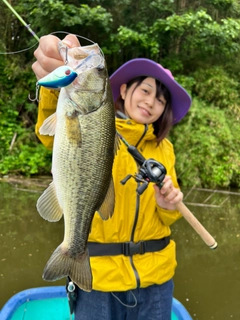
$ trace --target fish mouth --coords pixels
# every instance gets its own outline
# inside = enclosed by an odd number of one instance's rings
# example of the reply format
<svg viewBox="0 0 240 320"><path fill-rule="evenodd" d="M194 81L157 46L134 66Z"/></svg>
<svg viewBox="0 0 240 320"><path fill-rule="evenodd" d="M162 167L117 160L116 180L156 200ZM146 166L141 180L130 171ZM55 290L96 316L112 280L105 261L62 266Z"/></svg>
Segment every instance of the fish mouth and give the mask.
<svg viewBox="0 0 240 320"><path fill-rule="evenodd" d="M98 68L104 65L103 62L103 57L99 54L93 53L88 56L75 67L75 72L78 68L78 72L83 72L90 69L94 68Z"/></svg>
<svg viewBox="0 0 240 320"><path fill-rule="evenodd" d="M94 68L98 68L100 66L105 66L104 59L104 55L101 49L96 42L92 44L93 45L74 47L75 48L68 48L61 40L58 45L58 48L62 58L66 65L69 63L76 72L77 69L77 74L82 73L87 70Z"/></svg>

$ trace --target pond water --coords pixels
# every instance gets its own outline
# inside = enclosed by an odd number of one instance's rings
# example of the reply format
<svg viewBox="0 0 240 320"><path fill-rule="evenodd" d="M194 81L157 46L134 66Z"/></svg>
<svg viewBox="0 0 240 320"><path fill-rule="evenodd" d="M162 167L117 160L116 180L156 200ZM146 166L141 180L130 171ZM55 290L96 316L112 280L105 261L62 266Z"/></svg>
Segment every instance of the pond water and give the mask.
<svg viewBox="0 0 240 320"><path fill-rule="evenodd" d="M199 236L192 228L185 219L181 219L172 226L172 238L177 242L177 255L178 265L174 279L175 286L174 297L181 301L195 320L214 320L240 319L239 297L240 293L240 195L235 189L230 193L213 192L212 190L186 190L184 202L197 218L218 242L218 248L214 250L209 249ZM51 283L43 281L41 277L45 265L51 253L62 240L64 226L62 220L57 223L49 223L41 218L36 209L36 201L50 180L29 185L21 184L13 180L10 184L0 180L0 309L12 295L22 290L34 287L54 285L64 285L66 281L62 280Z"/></svg>

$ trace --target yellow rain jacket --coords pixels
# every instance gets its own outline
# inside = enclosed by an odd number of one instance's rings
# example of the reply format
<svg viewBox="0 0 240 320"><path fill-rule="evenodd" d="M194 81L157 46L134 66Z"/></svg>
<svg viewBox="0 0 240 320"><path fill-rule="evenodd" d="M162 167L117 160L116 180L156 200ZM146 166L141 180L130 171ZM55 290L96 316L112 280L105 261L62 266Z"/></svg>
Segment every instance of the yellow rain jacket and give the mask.
<svg viewBox="0 0 240 320"><path fill-rule="evenodd" d="M89 237L89 242L111 243L132 241L136 242L147 240L160 239L170 235L171 231L169 226L182 216L179 212L162 209L156 204L152 182L140 197L136 194L137 182L131 178L124 186L119 182L128 175L138 173L138 168L136 162L127 150L126 146L122 143L114 161L113 170L113 177L115 188L115 210L112 218L104 222L99 215L95 214L92 224L92 228ZM124 291L133 289L139 287L146 287L155 284L161 284L169 280L173 277L176 266L175 247L175 242L170 239L170 243L162 250L157 252L148 252L144 254L136 254L132 256L119 255L111 256L99 256L90 258L93 277L93 289L103 291ZM178 187L174 166L175 160L174 152L172 144L165 138L158 147L156 143L152 125L147 126L137 123L130 119L116 119L116 127L118 131L125 139L130 144L134 146L138 145L138 149L146 159L152 158L163 164L167 170L167 174L171 176L175 187ZM52 148L53 138L48 136L41 136L38 131L43 121L51 114L55 112L58 94L56 92L41 88L38 118L36 126L36 133L40 140L46 147Z"/></svg>

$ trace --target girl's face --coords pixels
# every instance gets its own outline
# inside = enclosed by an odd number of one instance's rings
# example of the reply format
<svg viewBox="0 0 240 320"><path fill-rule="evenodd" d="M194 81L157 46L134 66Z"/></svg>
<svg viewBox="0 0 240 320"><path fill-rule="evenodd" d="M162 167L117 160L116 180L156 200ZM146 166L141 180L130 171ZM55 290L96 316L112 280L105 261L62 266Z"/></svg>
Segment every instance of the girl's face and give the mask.
<svg viewBox="0 0 240 320"><path fill-rule="evenodd" d="M133 83L127 90L127 85L123 84L120 88L120 92L121 96L124 101L124 109L126 116L134 120L139 123L146 124L154 123L161 116L164 111L166 105L166 101L163 96L156 97L157 88L155 79L150 77L146 77L139 86L136 87L136 83Z"/></svg>

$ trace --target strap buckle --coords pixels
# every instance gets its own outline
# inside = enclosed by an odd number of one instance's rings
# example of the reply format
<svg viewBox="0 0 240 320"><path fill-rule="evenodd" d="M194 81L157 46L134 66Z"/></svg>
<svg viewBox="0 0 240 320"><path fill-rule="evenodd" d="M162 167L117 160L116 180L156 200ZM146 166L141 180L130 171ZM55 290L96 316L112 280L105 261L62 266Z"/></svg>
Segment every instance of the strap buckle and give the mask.
<svg viewBox="0 0 240 320"><path fill-rule="evenodd" d="M132 242L127 242L123 243L123 254L126 256L132 256L136 254L144 254L146 252L145 249L145 243L146 242L142 241L135 243L131 241Z"/></svg>

